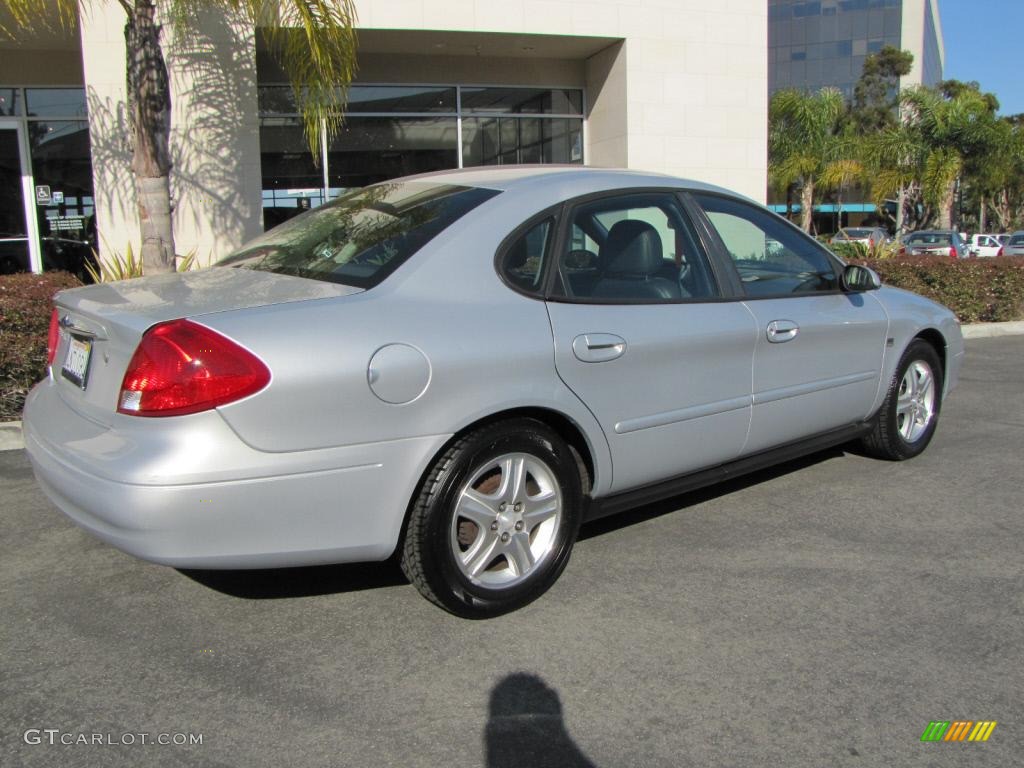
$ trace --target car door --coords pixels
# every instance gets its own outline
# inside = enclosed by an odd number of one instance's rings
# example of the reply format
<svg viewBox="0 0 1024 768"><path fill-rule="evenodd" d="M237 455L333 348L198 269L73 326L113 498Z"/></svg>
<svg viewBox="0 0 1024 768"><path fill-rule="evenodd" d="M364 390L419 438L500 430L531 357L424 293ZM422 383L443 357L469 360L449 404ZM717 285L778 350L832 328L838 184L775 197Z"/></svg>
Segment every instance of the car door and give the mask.
<svg viewBox="0 0 1024 768"><path fill-rule="evenodd" d="M740 277L746 296L744 304L756 321L757 337L753 363L752 410L750 433L743 451L748 454L859 422L868 417L878 392L888 329L888 318L880 303L869 293L842 293L839 285L840 263L814 240L768 210L732 197L698 192L693 197L703 211Z"/></svg>
<svg viewBox="0 0 1024 768"><path fill-rule="evenodd" d="M625 490L726 461L739 455L748 431L751 406L750 378L756 331L751 314L738 302L723 301L718 278L675 192L618 193L580 202L568 208L548 305L558 374L595 415L609 443L613 466L612 491Z"/></svg>

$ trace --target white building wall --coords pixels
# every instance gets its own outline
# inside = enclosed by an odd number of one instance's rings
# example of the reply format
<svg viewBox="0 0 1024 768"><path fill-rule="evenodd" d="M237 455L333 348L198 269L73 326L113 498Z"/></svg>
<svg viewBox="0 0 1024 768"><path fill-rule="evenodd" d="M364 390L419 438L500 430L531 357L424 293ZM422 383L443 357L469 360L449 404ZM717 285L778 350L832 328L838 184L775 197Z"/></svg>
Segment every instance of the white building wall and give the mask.
<svg viewBox="0 0 1024 768"><path fill-rule="evenodd" d="M593 56L587 63L587 163L593 165L621 166L693 177L727 186L761 201L765 196L767 172L767 2L761 0L542 0L357 0L358 25L368 29L421 29L549 35L580 35L623 39L623 44Z"/></svg>
<svg viewBox="0 0 1024 768"><path fill-rule="evenodd" d="M763 201L767 174L767 3L761 0L492 0L357 0L358 27L367 30L440 30L485 33L608 38L608 47L577 61L570 45L564 59L551 58L550 45L545 48L546 59L492 59L497 71L486 73L486 42L476 62L472 57L440 56L429 50L410 50L399 56L367 55L367 66L359 76L365 82L477 82L571 86L576 78L587 91L586 160L589 165L628 167L696 178L728 187ZM213 13L186 39L165 25L164 42L172 78L173 130L172 137L175 238L179 254L195 250L202 263L225 252L261 230L261 188L254 32ZM99 231L108 239L101 251L139 243L125 102L124 13L117 0L87 0L80 31L84 77L88 96Z"/></svg>
<svg viewBox="0 0 1024 768"><path fill-rule="evenodd" d="M927 8L930 4L935 25L940 58L944 69L945 59L944 42L938 4L938 0L902 0L901 45L904 50L908 50L915 56L910 73L901 78L901 89L923 84L924 80L923 66L925 41L925 22Z"/></svg>
<svg viewBox="0 0 1024 768"><path fill-rule="evenodd" d="M172 161L171 182L175 243L178 254L193 252L204 265L262 231L261 214L261 189L254 31L222 14L205 12L196 32L183 38L166 22L161 36L171 81L172 119L171 148ZM125 76L124 12L116 0L88 0L87 11L81 15L80 30L83 66L89 110L95 198L101 255L125 250L129 244L138 252L140 238L131 164L131 132L128 119Z"/></svg>

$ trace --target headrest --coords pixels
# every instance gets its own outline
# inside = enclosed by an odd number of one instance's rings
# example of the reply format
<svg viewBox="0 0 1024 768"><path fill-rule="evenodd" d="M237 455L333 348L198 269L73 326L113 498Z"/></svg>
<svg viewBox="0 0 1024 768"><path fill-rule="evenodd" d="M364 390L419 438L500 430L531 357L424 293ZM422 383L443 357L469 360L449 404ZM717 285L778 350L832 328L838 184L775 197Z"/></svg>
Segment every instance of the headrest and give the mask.
<svg viewBox="0 0 1024 768"><path fill-rule="evenodd" d="M623 220L613 225L602 250L602 260L605 264L605 274L626 274L647 276L655 273L662 267L663 253L661 238L654 226L647 222L639 220Z"/></svg>

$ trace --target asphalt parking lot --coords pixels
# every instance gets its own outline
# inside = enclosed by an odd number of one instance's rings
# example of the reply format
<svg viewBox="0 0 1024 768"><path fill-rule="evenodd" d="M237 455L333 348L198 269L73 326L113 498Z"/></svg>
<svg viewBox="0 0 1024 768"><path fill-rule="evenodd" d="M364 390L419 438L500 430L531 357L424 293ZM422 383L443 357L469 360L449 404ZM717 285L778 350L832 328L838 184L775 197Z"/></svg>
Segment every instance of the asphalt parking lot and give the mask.
<svg viewBox="0 0 1024 768"><path fill-rule="evenodd" d="M548 595L520 612L488 622L469 622L447 615L421 598L392 564L243 573L186 573L137 561L80 532L41 496L22 450L0 454L0 766L602 766L1020 766L1024 747L1024 523L1020 486L1024 448L1024 337L971 340L961 386L945 405L936 439L922 458L894 465L839 450L586 527L565 574ZM932 720L994 720L999 723L986 743L922 743L919 737ZM201 737L202 744L154 744L163 733L169 741Z"/></svg>

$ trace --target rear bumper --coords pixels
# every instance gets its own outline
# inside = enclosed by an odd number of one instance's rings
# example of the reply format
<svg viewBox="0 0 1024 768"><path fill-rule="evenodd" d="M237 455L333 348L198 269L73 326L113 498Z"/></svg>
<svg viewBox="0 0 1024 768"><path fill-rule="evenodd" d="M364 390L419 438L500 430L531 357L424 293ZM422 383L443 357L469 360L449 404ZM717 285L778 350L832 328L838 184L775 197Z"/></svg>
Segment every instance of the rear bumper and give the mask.
<svg viewBox="0 0 1024 768"><path fill-rule="evenodd" d="M110 427L87 421L62 400L52 382L42 382L27 398L24 417L25 445L39 483L48 497L79 526L119 549L146 560L177 567L208 568L251 568L381 560L389 556L397 543L406 508L425 465L449 437L444 435L300 452L272 453L257 451L243 443L216 412L160 420L119 417Z"/></svg>

